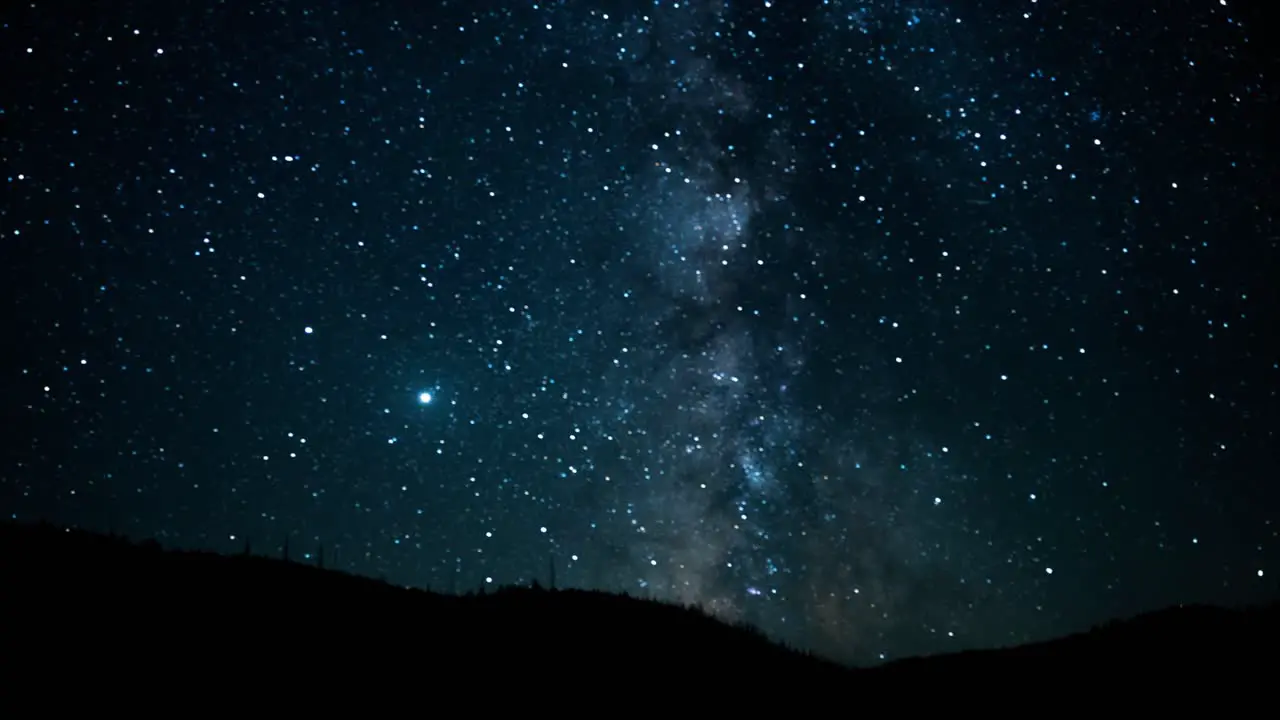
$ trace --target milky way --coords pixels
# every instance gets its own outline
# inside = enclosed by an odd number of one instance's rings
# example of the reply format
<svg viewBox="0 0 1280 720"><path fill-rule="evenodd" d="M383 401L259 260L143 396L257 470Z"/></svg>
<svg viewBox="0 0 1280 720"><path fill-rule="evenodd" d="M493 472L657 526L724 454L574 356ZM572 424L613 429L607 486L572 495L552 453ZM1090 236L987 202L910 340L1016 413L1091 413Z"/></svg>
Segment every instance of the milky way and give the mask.
<svg viewBox="0 0 1280 720"><path fill-rule="evenodd" d="M942 571L910 568L922 524L895 488L859 476L860 464L844 456L860 444L859 434L831 426L832 420L807 414L793 399L812 351L805 335L815 330L803 291L757 269L767 263L814 267L814 258L790 202L791 178L805 174L814 160L788 141L795 131L759 105L744 74L718 40L739 31L722 4L709 3L651 17L642 10L610 19L625 29L618 43L635 42L646 47L640 59L620 50L620 70L630 96L655 99L634 113L642 151L623 187L620 227L642 270L636 282L642 313L625 323L621 332L657 341L631 350L609 384L627 387L615 402L627 407L630 455L643 461L644 482L634 485L626 506L639 517L651 517L630 543L631 565L645 568L635 582L661 597L700 604L728 619L757 621L774 614L803 617L809 609L847 603L850 584L857 585L863 604L885 620L919 576L938 581ZM868 5L860 13L857 31L913 17L910 9ZM829 622L839 625L849 611L833 608ZM847 555L832 554L832 545L848 544ZM837 642L844 642L844 627L833 630ZM806 437L823 437L823 443L805 445Z"/></svg>

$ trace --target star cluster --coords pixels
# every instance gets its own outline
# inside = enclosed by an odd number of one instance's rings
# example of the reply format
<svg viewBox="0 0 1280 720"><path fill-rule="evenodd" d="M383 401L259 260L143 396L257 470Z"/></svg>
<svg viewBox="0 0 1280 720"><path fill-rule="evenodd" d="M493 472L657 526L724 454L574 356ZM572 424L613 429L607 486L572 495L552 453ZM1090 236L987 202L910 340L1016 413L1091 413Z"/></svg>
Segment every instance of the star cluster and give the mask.
<svg viewBox="0 0 1280 720"><path fill-rule="evenodd" d="M1138 3L942 0L437 3L278 0L252 4L114 3L108 9L33 3L2 10L4 67L20 69L0 94L3 268L13 312L6 324L0 511L20 520L46 519L200 548L320 548L340 568L449 592L540 580L692 603L804 648L853 662L1021 642L1176 602L1248 602L1275 596L1277 419L1275 149L1265 117L1276 93L1255 25L1227 1L1182 0L1158 9Z"/></svg>

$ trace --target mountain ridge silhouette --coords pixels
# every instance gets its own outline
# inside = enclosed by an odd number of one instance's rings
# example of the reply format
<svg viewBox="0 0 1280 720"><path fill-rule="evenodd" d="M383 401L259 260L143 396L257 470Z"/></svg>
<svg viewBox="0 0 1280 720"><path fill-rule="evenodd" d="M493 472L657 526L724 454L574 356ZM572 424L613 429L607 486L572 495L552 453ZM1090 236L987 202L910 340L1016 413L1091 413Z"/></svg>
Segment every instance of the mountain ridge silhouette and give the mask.
<svg viewBox="0 0 1280 720"><path fill-rule="evenodd" d="M1242 610L1190 605L1112 622L1065 638L1023 646L908 659L868 668L851 668L775 643L755 628L724 623L695 608L591 590L520 587L453 595L396 586L383 581L279 558L164 549L157 543L67 528L0 522L0 633L7 656L26 659L29 668L56 667L67 673L67 656L84 662L98 655L131 654L171 659L175 666L197 666L216 657L232 657L249 666L270 657L361 668L392 667L401 654L429 667L436 682L482 674L515 674L526 678L560 676L603 686L648 677L696 684L711 677L732 677L735 683L782 685L818 696L856 691L870 695L927 681L989 683L994 679L1090 677L1107 684L1193 679L1201 685L1240 684L1275 664L1273 652L1280 635L1280 604Z"/></svg>

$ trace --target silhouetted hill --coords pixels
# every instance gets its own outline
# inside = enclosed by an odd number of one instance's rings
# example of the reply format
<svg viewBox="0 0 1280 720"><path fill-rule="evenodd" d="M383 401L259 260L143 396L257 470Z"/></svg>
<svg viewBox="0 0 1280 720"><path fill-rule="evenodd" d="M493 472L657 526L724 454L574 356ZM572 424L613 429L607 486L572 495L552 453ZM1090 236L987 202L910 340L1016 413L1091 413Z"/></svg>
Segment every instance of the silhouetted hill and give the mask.
<svg viewBox="0 0 1280 720"><path fill-rule="evenodd" d="M114 659L160 661L168 668L271 667L296 673L400 672L442 683L515 677L622 685L661 682L668 691L704 695L725 681L753 691L779 687L826 696L856 691L864 698L920 683L965 683L969 693L1015 677L1052 685L1090 678L1098 682L1087 691L1195 678L1200 689L1227 683L1239 686L1277 666L1273 655L1280 632L1278 607L1245 610L1193 607L1166 610L1047 643L897 662L879 668L852 670L776 645L752 629L726 625L694 609L599 592L510 588L491 593L454 596L401 588L380 581L302 564L253 556L163 550L156 544L51 527L0 523L0 637L9 668L15 658L30 668L55 668L64 675L75 663L95 674L111 673Z"/></svg>
<svg viewBox="0 0 1280 720"><path fill-rule="evenodd" d="M657 667L663 676L694 678L713 670L748 680L754 677L802 676L814 681L839 678L848 672L834 664L784 648L749 628L728 626L694 609L600 592L516 588L459 596L402 588L377 580L274 558L165 550L157 544L58 528L0 523L0 607L4 607L2 638L36 656L51 647L60 655L71 649L125 648L160 645L162 653L182 656L271 652L290 664L303 657L322 658L327 665L384 660L399 656L433 665L440 674L555 672L570 677L651 675Z"/></svg>
<svg viewBox="0 0 1280 720"><path fill-rule="evenodd" d="M1259 677L1263 671L1272 676L1280 667L1276 660L1277 644L1280 639L1280 607L1229 609L1194 604L1145 614L1132 619L1108 623L1092 630L1049 641L1010 648L973 651L894 662L873 671L884 677L908 677L918 681L959 675L1000 676L1018 672L1061 673L1105 679L1141 676L1164 679L1226 677L1236 680Z"/></svg>

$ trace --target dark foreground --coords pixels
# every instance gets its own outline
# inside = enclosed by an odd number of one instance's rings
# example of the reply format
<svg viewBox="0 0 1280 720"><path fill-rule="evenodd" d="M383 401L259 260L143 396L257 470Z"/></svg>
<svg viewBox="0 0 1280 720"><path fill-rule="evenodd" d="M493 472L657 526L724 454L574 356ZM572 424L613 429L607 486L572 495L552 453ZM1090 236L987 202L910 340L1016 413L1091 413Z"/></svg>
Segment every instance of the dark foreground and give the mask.
<svg viewBox="0 0 1280 720"><path fill-rule="evenodd" d="M97 682L119 692L145 684L149 693L173 683L218 686L217 696L233 695L250 684L315 700L331 692L368 691L383 699L422 693L437 702L454 695L501 704L530 702L531 709L562 695L606 693L626 710L625 698L664 697L810 712L820 709L807 703L890 701L901 707L983 697L999 705L999 697L1046 693L1045 702L1142 693L1150 704L1170 704L1197 697L1219 699L1219 710L1264 695L1279 665L1275 655L1280 633L1280 606L1245 610L1193 607L1170 609L1043 644L898 662L875 669L849 669L774 644L750 628L727 626L693 609L598 592L520 588L462 596L436 594L279 559L161 550L158 545L51 527L0 523L0 650L7 688L21 690L48 682L85 689ZM533 688L547 698L510 695L516 687Z"/></svg>

